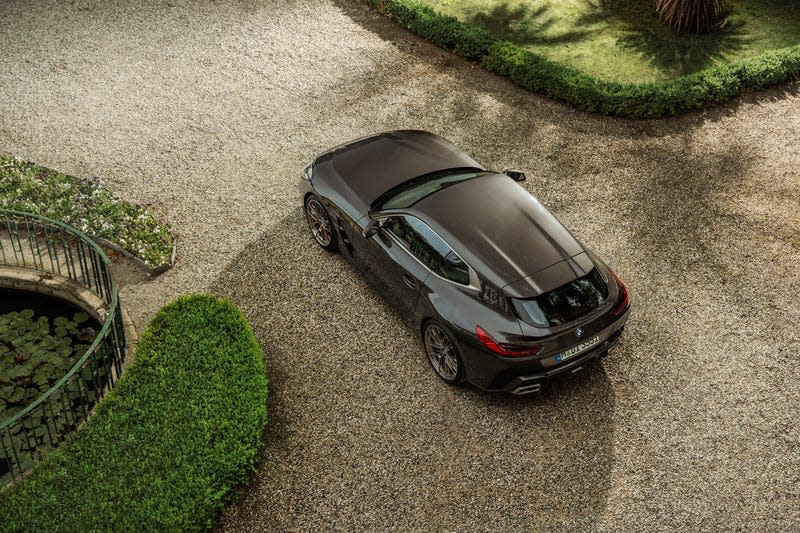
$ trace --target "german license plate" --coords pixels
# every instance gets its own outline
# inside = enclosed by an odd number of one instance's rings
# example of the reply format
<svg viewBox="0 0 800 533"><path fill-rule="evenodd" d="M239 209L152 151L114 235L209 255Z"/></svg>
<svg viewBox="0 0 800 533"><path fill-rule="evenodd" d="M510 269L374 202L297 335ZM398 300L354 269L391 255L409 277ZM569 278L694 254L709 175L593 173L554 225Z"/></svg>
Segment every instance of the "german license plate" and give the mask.
<svg viewBox="0 0 800 533"><path fill-rule="evenodd" d="M583 352L589 348L599 343L601 337L595 336L562 352L556 353L555 358L556 362L561 362L571 358Z"/></svg>

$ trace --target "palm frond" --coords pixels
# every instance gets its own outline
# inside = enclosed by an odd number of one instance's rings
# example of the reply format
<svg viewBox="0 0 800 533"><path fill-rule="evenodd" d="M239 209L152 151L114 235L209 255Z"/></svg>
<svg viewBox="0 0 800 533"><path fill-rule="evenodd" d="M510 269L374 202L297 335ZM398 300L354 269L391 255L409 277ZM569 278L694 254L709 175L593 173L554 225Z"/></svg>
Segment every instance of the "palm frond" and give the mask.
<svg viewBox="0 0 800 533"><path fill-rule="evenodd" d="M721 25L730 9L730 0L655 0L655 6L661 20L674 30L679 32L686 31L697 33L706 33L718 29Z"/></svg>

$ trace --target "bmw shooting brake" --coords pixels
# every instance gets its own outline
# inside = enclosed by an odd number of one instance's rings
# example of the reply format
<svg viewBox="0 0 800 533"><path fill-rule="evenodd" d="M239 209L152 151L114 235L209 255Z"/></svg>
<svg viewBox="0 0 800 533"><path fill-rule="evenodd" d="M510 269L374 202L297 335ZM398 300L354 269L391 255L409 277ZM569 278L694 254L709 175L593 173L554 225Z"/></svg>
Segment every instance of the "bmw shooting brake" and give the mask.
<svg viewBox="0 0 800 533"><path fill-rule="evenodd" d="M631 306L626 286L606 264L572 236L568 230L518 182L526 178L521 171L490 172L444 138L424 131L392 131L356 140L320 154L303 171L305 217L315 242L327 251L341 251L419 332L431 368L446 384L469 382L480 388L521 394L537 391L546 380L580 369L589 361L607 355L622 334Z"/></svg>

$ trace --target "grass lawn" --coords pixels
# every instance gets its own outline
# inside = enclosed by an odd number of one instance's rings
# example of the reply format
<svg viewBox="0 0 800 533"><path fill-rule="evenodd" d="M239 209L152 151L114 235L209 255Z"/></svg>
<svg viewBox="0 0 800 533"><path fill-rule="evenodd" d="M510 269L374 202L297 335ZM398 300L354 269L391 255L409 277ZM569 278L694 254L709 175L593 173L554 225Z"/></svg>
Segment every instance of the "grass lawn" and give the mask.
<svg viewBox="0 0 800 533"><path fill-rule="evenodd" d="M705 35L676 35L658 20L652 0L423 0L439 12L485 28L496 37L511 41L522 47L558 63L574 68L602 80L634 83L667 80L725 63L800 44L800 0L736 0L723 31Z"/></svg>

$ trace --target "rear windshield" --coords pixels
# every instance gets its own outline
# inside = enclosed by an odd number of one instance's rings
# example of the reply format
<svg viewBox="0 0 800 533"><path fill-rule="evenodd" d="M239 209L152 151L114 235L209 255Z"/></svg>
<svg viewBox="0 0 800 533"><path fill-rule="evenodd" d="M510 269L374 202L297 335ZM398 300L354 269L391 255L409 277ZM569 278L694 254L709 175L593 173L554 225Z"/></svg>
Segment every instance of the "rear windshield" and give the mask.
<svg viewBox="0 0 800 533"><path fill-rule="evenodd" d="M513 304L521 319L530 324L544 327L557 326L568 323L590 312L603 304L608 297L608 289L600 273L595 267L590 273L563 286L531 299L514 299Z"/></svg>

